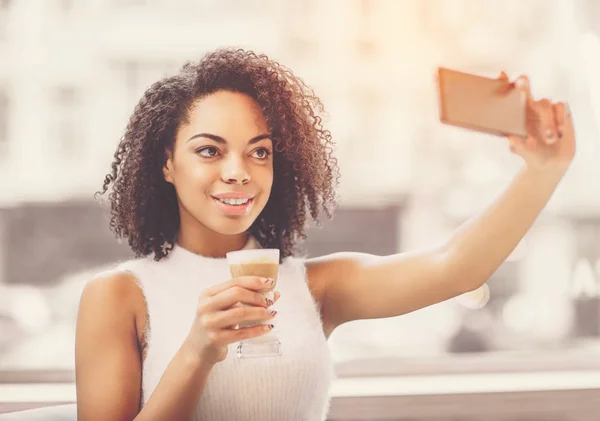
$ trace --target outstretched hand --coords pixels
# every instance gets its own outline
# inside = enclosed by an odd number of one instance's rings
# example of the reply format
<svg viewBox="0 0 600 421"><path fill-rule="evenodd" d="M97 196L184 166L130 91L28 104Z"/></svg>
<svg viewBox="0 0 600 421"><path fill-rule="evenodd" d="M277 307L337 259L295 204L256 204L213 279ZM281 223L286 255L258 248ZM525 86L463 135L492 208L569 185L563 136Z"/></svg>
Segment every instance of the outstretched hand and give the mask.
<svg viewBox="0 0 600 421"><path fill-rule="evenodd" d="M566 171L575 154L576 147L575 136L571 113L567 105L562 102L554 103L545 98L537 101L531 95L530 85L528 77L521 74L514 83L514 89L520 90L526 98L526 111L527 137L524 139L518 136L507 136L511 151L522 157L530 168L538 170L551 170ZM508 80L506 73L501 72L499 79Z"/></svg>

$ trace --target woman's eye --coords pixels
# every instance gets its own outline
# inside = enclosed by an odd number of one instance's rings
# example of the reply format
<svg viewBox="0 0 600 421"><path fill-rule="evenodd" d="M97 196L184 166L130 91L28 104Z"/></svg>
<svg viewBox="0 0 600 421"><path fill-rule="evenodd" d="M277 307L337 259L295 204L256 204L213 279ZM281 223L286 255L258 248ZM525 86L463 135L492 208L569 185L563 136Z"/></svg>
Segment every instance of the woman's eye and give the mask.
<svg viewBox="0 0 600 421"><path fill-rule="evenodd" d="M257 158L260 159L266 159L269 157L270 153L270 151L265 148L261 148L254 151L253 155Z"/></svg>
<svg viewBox="0 0 600 421"><path fill-rule="evenodd" d="M213 147L205 147L198 149L196 152L199 154L204 157L210 158L214 157L218 155L218 151L217 148Z"/></svg>

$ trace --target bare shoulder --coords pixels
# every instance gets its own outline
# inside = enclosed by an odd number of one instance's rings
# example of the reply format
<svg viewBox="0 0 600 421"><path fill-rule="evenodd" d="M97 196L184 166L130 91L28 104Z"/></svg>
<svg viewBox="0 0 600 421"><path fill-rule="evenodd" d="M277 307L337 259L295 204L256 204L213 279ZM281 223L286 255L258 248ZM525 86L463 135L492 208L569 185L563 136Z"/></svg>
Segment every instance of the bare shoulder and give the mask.
<svg viewBox="0 0 600 421"><path fill-rule="evenodd" d="M108 300L102 304L116 305L124 309L123 306L134 311L139 308L145 308L145 300L137 280L134 274L130 272L119 270L111 270L100 273L90 280L83 289L82 298L82 304L89 302L103 301Z"/></svg>
<svg viewBox="0 0 600 421"><path fill-rule="evenodd" d="M76 337L76 382L79 420L95 419L102 413L105 419L121 419L133 417L138 413L141 395L142 333L145 328L145 300L134 275L128 272L111 271L102 273L88 282L82 292L77 320Z"/></svg>
<svg viewBox="0 0 600 421"><path fill-rule="evenodd" d="M80 310L99 311L103 312L110 311L116 312L115 315L124 319L129 319L133 318L135 324L137 337L143 342L144 333L147 327L147 312L145 298L137 280L134 274L130 272L118 270L113 270L100 273L89 281L84 288L80 303Z"/></svg>
<svg viewBox="0 0 600 421"><path fill-rule="evenodd" d="M129 272L117 270L109 270L101 273L93 277L85 286L81 297L91 299L116 299L122 303L134 295L137 281L134 275Z"/></svg>

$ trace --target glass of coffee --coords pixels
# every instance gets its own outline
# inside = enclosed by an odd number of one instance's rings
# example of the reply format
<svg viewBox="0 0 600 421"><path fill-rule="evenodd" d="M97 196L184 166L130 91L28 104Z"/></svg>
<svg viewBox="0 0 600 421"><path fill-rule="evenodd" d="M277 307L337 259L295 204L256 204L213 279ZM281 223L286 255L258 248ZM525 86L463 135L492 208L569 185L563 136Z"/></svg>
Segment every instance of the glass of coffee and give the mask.
<svg viewBox="0 0 600 421"><path fill-rule="evenodd" d="M268 289L259 292L267 298L273 300L274 296L273 290L276 286L278 274L279 262L279 249L255 249L251 250L241 250L227 253L226 255L230 271L232 277L247 276L257 276L274 279L274 285ZM272 330L264 335L239 342L237 349L237 354L238 358L247 358L277 356L282 355L281 344L277 337L276 333ZM239 327L248 327L258 324L253 322L247 322L239 325ZM268 324L273 322L269 320L259 324Z"/></svg>

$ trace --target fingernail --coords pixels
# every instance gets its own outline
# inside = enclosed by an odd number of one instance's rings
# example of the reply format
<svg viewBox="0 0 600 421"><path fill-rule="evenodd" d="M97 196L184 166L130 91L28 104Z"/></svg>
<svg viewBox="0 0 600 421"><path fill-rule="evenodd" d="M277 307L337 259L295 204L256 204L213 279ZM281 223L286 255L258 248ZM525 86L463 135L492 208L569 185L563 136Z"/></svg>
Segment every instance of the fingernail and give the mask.
<svg viewBox="0 0 600 421"><path fill-rule="evenodd" d="M519 87L524 88L528 86L528 83L526 79L522 78L518 78L515 83L516 86Z"/></svg>
<svg viewBox="0 0 600 421"><path fill-rule="evenodd" d="M547 129L545 132L545 137L549 140L551 141L555 140L554 134L552 130L553 129Z"/></svg>
<svg viewBox="0 0 600 421"><path fill-rule="evenodd" d="M273 283L273 279L271 278L263 278L263 282L266 284L270 284Z"/></svg>
<svg viewBox="0 0 600 421"><path fill-rule="evenodd" d="M562 138L563 134L562 130L558 130L558 137L561 138Z"/></svg>
<svg viewBox="0 0 600 421"><path fill-rule="evenodd" d="M277 300L280 298L281 295L277 290L274 294L274 299Z"/></svg>
<svg viewBox="0 0 600 421"><path fill-rule="evenodd" d="M276 312L278 311L274 310L269 313L271 317L273 317L278 313Z"/></svg>
<svg viewBox="0 0 600 421"><path fill-rule="evenodd" d="M266 326L265 324L263 329L266 331L270 330L274 328L274 325L272 324L267 324Z"/></svg>
<svg viewBox="0 0 600 421"><path fill-rule="evenodd" d="M270 299L266 299L266 302L267 306L270 306L274 304L274 301Z"/></svg>

